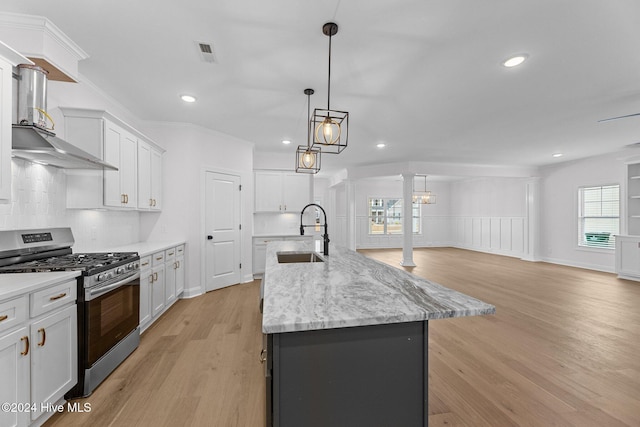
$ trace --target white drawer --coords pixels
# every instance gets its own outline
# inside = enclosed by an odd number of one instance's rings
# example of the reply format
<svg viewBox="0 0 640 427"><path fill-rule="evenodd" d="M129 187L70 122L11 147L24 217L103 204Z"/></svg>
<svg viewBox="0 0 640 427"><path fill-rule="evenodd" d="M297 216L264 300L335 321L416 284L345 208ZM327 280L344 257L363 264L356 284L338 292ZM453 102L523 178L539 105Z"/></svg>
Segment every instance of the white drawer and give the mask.
<svg viewBox="0 0 640 427"><path fill-rule="evenodd" d="M152 260L151 262L152 256L150 255L148 255L144 257L141 257L140 262L140 270L150 269L152 265Z"/></svg>
<svg viewBox="0 0 640 427"><path fill-rule="evenodd" d="M165 251L165 262L172 262L175 260L176 256L176 248L170 248Z"/></svg>
<svg viewBox="0 0 640 427"><path fill-rule="evenodd" d="M23 295L23 296L7 301L0 302L0 331L7 330L27 320L28 318L28 295Z"/></svg>
<svg viewBox="0 0 640 427"><path fill-rule="evenodd" d="M176 257L184 256L185 245L181 245L176 247Z"/></svg>
<svg viewBox="0 0 640 427"><path fill-rule="evenodd" d="M166 252L162 251L160 252L154 253L152 256L152 266L154 266L154 267L165 263L165 253Z"/></svg>
<svg viewBox="0 0 640 427"><path fill-rule="evenodd" d="M67 304L76 301L77 293L77 282L74 278L73 280L66 282L35 292L31 293L30 298L30 316L33 318Z"/></svg>

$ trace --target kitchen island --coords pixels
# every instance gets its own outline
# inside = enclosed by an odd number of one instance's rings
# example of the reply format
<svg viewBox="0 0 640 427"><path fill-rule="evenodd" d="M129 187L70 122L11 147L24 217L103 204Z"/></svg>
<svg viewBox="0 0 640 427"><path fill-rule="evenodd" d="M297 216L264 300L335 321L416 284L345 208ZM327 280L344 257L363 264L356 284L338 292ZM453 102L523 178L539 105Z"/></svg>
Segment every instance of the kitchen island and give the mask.
<svg viewBox="0 0 640 427"><path fill-rule="evenodd" d="M331 246L329 256L317 254L311 263L314 242L270 242L267 247L266 268L264 279L263 330L265 341L265 371L267 382L267 426L426 426L428 422L428 320L496 313L495 307L484 302L340 247Z"/></svg>

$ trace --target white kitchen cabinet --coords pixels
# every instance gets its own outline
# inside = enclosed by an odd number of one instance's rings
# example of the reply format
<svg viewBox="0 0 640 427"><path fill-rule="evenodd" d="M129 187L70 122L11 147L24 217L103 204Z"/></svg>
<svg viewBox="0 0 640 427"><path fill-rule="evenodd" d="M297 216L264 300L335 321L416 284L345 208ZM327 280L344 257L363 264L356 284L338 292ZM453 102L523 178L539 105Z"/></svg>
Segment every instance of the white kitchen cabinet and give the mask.
<svg viewBox="0 0 640 427"><path fill-rule="evenodd" d="M39 426L53 413L40 411L43 406L56 404L77 382L77 310L76 303L77 281L72 279L4 301L0 301L0 385L0 401L22 405L19 412L0 412L0 426L27 426L35 421Z"/></svg>
<svg viewBox="0 0 640 427"><path fill-rule="evenodd" d="M4 335L0 333L0 385L0 402L17 403L28 403L31 401L30 396L30 379L29 336L28 329L26 326ZM29 413L25 411L23 412L12 412L0 411L0 425L9 427L22 426L28 425L30 421Z"/></svg>
<svg viewBox="0 0 640 427"><path fill-rule="evenodd" d="M162 313L166 305L165 276L165 252L163 251L152 254L152 274L153 278L152 285L152 316L154 318Z"/></svg>
<svg viewBox="0 0 640 427"><path fill-rule="evenodd" d="M140 332L144 332L152 320L152 303L151 299L153 278L151 264L151 256L144 257L141 257L140 262L140 317L139 322L140 328Z"/></svg>
<svg viewBox="0 0 640 427"><path fill-rule="evenodd" d="M185 280L184 260L184 256L176 256L175 266L176 296L179 297L184 292Z"/></svg>
<svg viewBox="0 0 640 427"><path fill-rule="evenodd" d="M127 209L133 209L137 208L137 138L114 123L104 120L105 131L104 154L104 161L118 168L118 171L110 170L104 170L104 206L117 207Z"/></svg>
<svg viewBox="0 0 640 427"><path fill-rule="evenodd" d="M176 302L178 298L184 291L185 278L184 269L185 245L183 244L162 251L158 251L150 255L142 256L140 260L140 328L142 333L172 305Z"/></svg>
<svg viewBox="0 0 640 427"><path fill-rule="evenodd" d="M32 62L0 41L0 202L10 200L11 196L11 160L12 128L12 94L13 88L12 67L21 64L32 64Z"/></svg>
<svg viewBox="0 0 640 427"><path fill-rule="evenodd" d="M312 181L310 175L306 174L298 174L294 172L274 171L255 171L255 212L286 212L299 213L306 204L310 203L312 199L311 186Z"/></svg>
<svg viewBox="0 0 640 427"><path fill-rule="evenodd" d="M280 237L254 237L253 240L253 271L252 271L254 275L260 275L264 274L265 270L266 258L266 248L268 243L274 241L279 241L284 240Z"/></svg>
<svg viewBox="0 0 640 427"><path fill-rule="evenodd" d="M176 298L176 283L175 268L176 248L170 248L165 251L165 303L167 307L171 305L175 300Z"/></svg>
<svg viewBox="0 0 640 427"><path fill-rule="evenodd" d="M64 139L93 155L118 168L118 171L109 170L101 171L67 170L67 208L93 209L105 207L109 208L131 210L135 209L150 210L148 204L141 209L141 197L146 197L147 189L151 191L153 183L159 194L161 187L161 162L162 150L147 137L108 112L101 110L83 109L60 107L65 119ZM140 146L147 146L151 149L149 156L142 159L145 170L142 176L148 176L148 180L142 180L144 194L138 195L138 186L140 182L138 155ZM158 194L154 208L159 209L160 196Z"/></svg>
<svg viewBox="0 0 640 427"><path fill-rule="evenodd" d="M268 242L287 240L300 240L311 239L315 238L311 235L299 236L283 235L281 236L257 237L253 237L253 268L252 272L254 276L260 276L264 274L266 261L266 250Z"/></svg>
<svg viewBox="0 0 640 427"><path fill-rule="evenodd" d="M31 357L31 401L36 404L36 410L31 412L31 420L35 420L43 413L39 405L56 404L63 395L77 383L77 310L75 304L48 316L45 316L33 322L30 327Z"/></svg>
<svg viewBox="0 0 640 427"><path fill-rule="evenodd" d="M624 236L620 235L615 237L616 247L616 271L619 277L632 280L640 281L640 236Z"/></svg>
<svg viewBox="0 0 640 427"><path fill-rule="evenodd" d="M163 152L150 144L139 139L138 142L138 209L145 211L160 211L162 200L162 158Z"/></svg>

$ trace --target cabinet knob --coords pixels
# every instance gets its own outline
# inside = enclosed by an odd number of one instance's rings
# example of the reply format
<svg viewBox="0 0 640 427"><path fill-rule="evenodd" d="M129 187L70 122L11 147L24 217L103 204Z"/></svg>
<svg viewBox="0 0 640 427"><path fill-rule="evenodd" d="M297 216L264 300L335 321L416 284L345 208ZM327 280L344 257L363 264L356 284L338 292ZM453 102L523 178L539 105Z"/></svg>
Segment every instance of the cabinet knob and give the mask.
<svg viewBox="0 0 640 427"><path fill-rule="evenodd" d="M212 240L213 238L213 236L211 235L207 235L207 240Z"/></svg>

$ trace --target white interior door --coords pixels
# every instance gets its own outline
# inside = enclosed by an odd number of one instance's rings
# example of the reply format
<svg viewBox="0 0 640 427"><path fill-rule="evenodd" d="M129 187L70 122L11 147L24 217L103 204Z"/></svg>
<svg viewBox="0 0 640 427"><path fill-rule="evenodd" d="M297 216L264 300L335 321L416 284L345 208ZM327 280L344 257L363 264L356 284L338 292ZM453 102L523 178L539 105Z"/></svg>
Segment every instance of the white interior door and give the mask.
<svg viewBox="0 0 640 427"><path fill-rule="evenodd" d="M240 177L235 175L207 172L205 185L206 211L205 225L206 231L206 291L212 290L239 283L241 278L240 222Z"/></svg>

